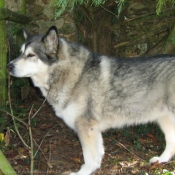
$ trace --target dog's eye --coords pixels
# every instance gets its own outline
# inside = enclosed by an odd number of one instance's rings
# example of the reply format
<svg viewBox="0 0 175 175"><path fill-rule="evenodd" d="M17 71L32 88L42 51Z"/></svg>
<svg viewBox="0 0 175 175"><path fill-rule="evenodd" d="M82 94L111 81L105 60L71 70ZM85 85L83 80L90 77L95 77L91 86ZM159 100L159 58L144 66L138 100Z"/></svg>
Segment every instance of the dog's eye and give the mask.
<svg viewBox="0 0 175 175"><path fill-rule="evenodd" d="M27 57L29 58L30 57L34 57L36 55L32 54L28 54Z"/></svg>

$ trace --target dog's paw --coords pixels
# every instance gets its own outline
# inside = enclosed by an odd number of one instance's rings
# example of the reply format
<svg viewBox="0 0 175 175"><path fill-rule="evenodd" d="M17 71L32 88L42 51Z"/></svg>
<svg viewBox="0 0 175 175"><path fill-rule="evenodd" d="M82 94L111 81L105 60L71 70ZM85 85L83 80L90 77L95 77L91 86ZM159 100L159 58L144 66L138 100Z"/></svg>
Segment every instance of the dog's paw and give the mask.
<svg viewBox="0 0 175 175"><path fill-rule="evenodd" d="M165 155L164 156L156 157L154 157L150 159L150 163L156 163L154 162L161 163L165 163L169 161L170 160L169 156Z"/></svg>
<svg viewBox="0 0 175 175"><path fill-rule="evenodd" d="M71 173L68 175L77 175L77 173Z"/></svg>
<svg viewBox="0 0 175 175"><path fill-rule="evenodd" d="M152 163L158 162L159 163L160 162L160 158L158 157L154 157L150 159L149 162Z"/></svg>

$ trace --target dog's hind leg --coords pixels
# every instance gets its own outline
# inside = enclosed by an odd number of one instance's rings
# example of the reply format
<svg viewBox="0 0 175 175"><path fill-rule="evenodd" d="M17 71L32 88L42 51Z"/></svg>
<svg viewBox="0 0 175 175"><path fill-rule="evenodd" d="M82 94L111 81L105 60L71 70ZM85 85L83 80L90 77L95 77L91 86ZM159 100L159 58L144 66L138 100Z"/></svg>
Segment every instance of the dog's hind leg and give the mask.
<svg viewBox="0 0 175 175"><path fill-rule="evenodd" d="M100 168L101 163L103 155L104 155L104 149L102 135L100 131L99 130L98 125L94 124L94 122L89 122L85 121L87 122L81 122L77 123L77 131L82 147L84 159L84 165L82 165L81 169L76 173L72 173L69 175L89 175L97 169Z"/></svg>
<svg viewBox="0 0 175 175"><path fill-rule="evenodd" d="M158 161L160 163L167 162L174 156L175 152L175 117L171 115L167 115L166 117L163 117L158 120L158 123L160 126L165 135L166 145L164 152L159 156L161 157L153 157L151 160L150 158L150 163L153 163Z"/></svg>

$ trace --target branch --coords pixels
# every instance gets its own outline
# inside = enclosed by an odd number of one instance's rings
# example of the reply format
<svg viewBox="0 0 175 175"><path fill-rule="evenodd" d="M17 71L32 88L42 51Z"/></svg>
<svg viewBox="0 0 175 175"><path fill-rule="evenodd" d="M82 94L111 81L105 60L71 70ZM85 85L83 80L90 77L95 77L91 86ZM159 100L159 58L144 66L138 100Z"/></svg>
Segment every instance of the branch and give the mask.
<svg viewBox="0 0 175 175"><path fill-rule="evenodd" d="M1 111L12 117L16 120L23 124L24 126L28 127L28 124L27 124L23 121L17 117L13 115L7 111L2 109L0 109L0 111Z"/></svg>
<svg viewBox="0 0 175 175"><path fill-rule="evenodd" d="M130 18L125 20L125 22L130 22L134 20L141 19L139 18L144 18L150 16L155 15L158 17L162 15L165 16L163 15L168 15L170 13L174 14L175 12L175 8L169 8L163 11L163 12L158 15L155 13L157 12L153 12L141 15L134 18Z"/></svg>
<svg viewBox="0 0 175 175"><path fill-rule="evenodd" d="M115 140L118 145L121 146L130 153L134 156L143 161L145 161L145 160L135 154L128 149L121 143L116 140Z"/></svg>
<svg viewBox="0 0 175 175"><path fill-rule="evenodd" d="M104 10L111 14L117 18L119 17L114 13L106 8L102 5L100 5L101 9L102 7L103 9Z"/></svg>
<svg viewBox="0 0 175 175"><path fill-rule="evenodd" d="M56 127L58 126L56 125L54 126L50 129L49 129L41 141L36 152L35 151L34 157L34 159L40 149L41 152L41 148L40 148L44 140L48 135L50 131Z"/></svg>
<svg viewBox="0 0 175 175"><path fill-rule="evenodd" d="M18 23L22 24L26 24L30 22L32 20L29 16L17 13L18 12L14 12L6 8L0 8L0 20L7 20Z"/></svg>
<svg viewBox="0 0 175 175"><path fill-rule="evenodd" d="M46 98L45 98L41 105L38 109L33 115L32 117L31 115L31 119L32 119L36 116L43 106L46 101Z"/></svg>

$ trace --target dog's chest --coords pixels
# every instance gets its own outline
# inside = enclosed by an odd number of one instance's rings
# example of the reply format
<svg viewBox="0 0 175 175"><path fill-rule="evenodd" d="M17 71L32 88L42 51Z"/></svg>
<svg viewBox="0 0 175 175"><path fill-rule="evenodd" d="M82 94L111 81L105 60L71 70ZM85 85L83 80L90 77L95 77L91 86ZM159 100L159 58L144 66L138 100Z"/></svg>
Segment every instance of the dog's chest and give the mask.
<svg viewBox="0 0 175 175"><path fill-rule="evenodd" d="M58 105L60 104L54 105L53 104L54 111L55 109L55 115L56 113L57 117L59 117L64 120L64 121L70 128L75 129L75 123L78 117L81 115L80 110L78 110L78 105L75 103L73 102L68 105L67 106L67 107L63 109L63 108Z"/></svg>

